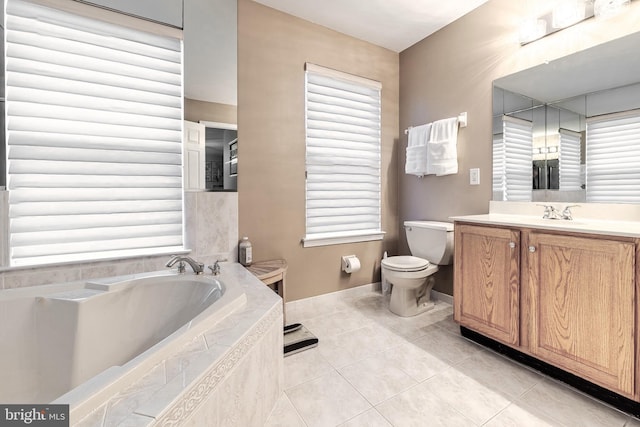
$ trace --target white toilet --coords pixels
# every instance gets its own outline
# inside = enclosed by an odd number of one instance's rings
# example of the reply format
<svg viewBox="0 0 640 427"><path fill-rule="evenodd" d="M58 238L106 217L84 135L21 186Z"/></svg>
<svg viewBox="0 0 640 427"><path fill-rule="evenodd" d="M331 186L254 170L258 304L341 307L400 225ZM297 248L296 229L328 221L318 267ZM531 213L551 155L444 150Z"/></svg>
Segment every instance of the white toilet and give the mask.
<svg viewBox="0 0 640 427"><path fill-rule="evenodd" d="M381 261L382 271L382 277L392 285L390 304L390 310L397 315L405 317L414 316L432 308L434 304L430 299L430 293L435 280L430 276L438 270L438 265L447 265L452 263L454 230L452 223L432 221L405 221L404 226L408 243L412 256L396 256L385 258Z"/></svg>

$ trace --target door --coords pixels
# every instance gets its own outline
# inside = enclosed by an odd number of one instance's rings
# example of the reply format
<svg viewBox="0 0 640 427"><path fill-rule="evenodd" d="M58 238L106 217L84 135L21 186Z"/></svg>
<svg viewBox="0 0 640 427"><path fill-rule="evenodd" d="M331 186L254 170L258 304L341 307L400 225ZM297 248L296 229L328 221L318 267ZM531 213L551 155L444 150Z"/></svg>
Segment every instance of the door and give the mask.
<svg viewBox="0 0 640 427"><path fill-rule="evenodd" d="M626 396L632 397L634 389L634 291L635 247L634 243L611 240L540 233L530 233L529 238L529 269L531 329L529 339L531 353L552 364Z"/></svg>
<svg viewBox="0 0 640 427"><path fill-rule="evenodd" d="M519 345L519 311L520 231L504 228L455 224L454 287L454 319L462 325L492 338L514 346Z"/></svg>
<svg viewBox="0 0 640 427"><path fill-rule="evenodd" d="M206 186L205 181L205 126L202 124L188 121L184 121L184 136L183 141L184 145L183 164L183 171L184 189L188 191L194 191L205 190Z"/></svg>

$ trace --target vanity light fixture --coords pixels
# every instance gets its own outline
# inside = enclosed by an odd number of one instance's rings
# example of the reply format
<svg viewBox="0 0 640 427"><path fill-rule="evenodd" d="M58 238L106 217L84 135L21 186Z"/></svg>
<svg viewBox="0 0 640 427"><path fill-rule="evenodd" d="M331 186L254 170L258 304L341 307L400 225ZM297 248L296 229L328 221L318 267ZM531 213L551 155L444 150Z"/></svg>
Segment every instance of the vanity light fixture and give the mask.
<svg viewBox="0 0 640 427"><path fill-rule="evenodd" d="M606 19L616 15L623 12L630 4L630 0L595 0L594 5L594 14L597 19Z"/></svg>
<svg viewBox="0 0 640 427"><path fill-rule="evenodd" d="M519 36L519 40L521 45L529 43L543 37L547 34L547 21L543 19L533 18L529 18L524 20L521 24Z"/></svg>
<svg viewBox="0 0 640 427"><path fill-rule="evenodd" d="M593 0L555 0L554 5L547 13L539 16L532 16L527 18L522 22L519 33L519 40L521 45L527 44L550 34L578 23L590 17L594 16L594 4ZM622 1L620 0L603 0L609 2Z"/></svg>
<svg viewBox="0 0 640 427"><path fill-rule="evenodd" d="M552 27L556 29L562 29L578 23L586 18L586 5L584 0L558 0L555 5L552 12Z"/></svg>

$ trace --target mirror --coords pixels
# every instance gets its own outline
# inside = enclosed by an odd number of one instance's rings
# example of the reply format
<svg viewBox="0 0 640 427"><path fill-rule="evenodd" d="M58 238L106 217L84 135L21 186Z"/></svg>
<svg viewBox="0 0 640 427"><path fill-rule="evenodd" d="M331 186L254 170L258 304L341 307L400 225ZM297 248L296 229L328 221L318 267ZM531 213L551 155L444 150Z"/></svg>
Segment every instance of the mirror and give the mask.
<svg viewBox="0 0 640 427"><path fill-rule="evenodd" d="M238 142L237 125L233 124L229 124L201 121L205 126L205 186L207 191L237 191L238 163L237 152L238 154Z"/></svg>
<svg viewBox="0 0 640 427"><path fill-rule="evenodd" d="M197 187L202 191L237 191L237 82L237 0L184 0L184 97L190 102L185 102L186 107L185 116L186 120L206 125L204 156L198 157L198 166L205 181Z"/></svg>
<svg viewBox="0 0 640 427"><path fill-rule="evenodd" d="M640 132L628 131L630 140L617 138L623 127L620 117L640 117L640 98L640 57L637 53L640 33L634 34L495 80L493 86L493 155L494 161L493 200L511 200L553 202L638 202L628 195L640 189L640 162L620 168L620 162L631 153L636 144L640 152ZM633 174L638 176L637 187L625 187ZM637 144L631 139L634 133L639 135ZM625 122L627 128L632 125Z"/></svg>

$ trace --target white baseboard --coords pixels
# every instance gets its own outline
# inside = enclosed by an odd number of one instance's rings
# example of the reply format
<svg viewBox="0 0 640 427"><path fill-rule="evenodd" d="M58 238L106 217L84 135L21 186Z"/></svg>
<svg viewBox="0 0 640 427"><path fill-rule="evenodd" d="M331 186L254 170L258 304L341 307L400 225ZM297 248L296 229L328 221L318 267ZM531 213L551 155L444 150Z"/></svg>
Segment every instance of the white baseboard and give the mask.
<svg viewBox="0 0 640 427"><path fill-rule="evenodd" d="M449 304L453 305L453 296L433 290L431 292L431 299L433 300L437 300L445 302Z"/></svg>

